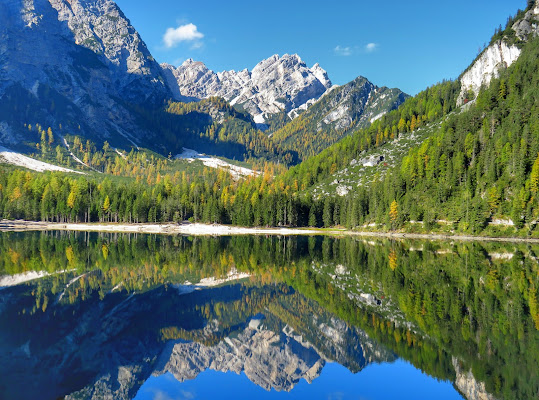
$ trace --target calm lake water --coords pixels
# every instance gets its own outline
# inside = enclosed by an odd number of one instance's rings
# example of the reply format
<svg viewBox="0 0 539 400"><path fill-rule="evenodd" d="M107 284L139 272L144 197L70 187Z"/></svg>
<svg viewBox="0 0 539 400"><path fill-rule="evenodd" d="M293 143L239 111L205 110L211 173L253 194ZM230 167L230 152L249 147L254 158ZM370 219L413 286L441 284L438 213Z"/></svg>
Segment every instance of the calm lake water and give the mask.
<svg viewBox="0 0 539 400"><path fill-rule="evenodd" d="M200 237L53 232L0 233L0 399L9 399L271 399L537 399L539 395L539 246L520 244L372 240L322 237Z"/></svg>

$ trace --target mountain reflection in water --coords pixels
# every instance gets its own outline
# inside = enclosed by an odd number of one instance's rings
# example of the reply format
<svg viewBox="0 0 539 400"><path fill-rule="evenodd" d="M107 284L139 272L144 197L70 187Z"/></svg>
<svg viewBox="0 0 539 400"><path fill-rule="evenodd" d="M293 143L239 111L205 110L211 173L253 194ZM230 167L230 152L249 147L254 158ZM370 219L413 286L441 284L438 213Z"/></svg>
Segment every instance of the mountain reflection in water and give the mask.
<svg viewBox="0 0 539 400"><path fill-rule="evenodd" d="M0 233L0 286L7 286L0 290L0 388L3 398L133 398L149 377L173 376L178 383L192 381L206 370L240 373L256 385L273 393L293 393L299 382L316 382L329 361L356 373L373 363L386 363L401 358L436 379L453 382L456 398L460 392L467 399L535 398L539 392L537 369L539 358L538 269L534 246L494 244L403 241L365 241L354 238L304 237L251 237L199 238L135 235L36 232L32 233ZM41 277L15 286L17 279Z"/></svg>

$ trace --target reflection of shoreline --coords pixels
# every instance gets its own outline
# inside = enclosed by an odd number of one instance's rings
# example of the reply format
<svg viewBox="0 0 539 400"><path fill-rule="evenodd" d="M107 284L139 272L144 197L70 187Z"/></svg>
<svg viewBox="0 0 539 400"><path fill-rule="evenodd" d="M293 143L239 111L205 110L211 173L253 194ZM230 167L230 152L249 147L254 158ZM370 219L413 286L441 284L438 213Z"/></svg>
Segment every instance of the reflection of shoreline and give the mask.
<svg viewBox="0 0 539 400"><path fill-rule="evenodd" d="M111 223L107 224L97 223L59 223L24 221L8 221L4 220L0 222L0 232L5 231L41 231L54 230L77 231L109 232L118 233L137 233L160 234L181 234L203 236L254 235L289 235L312 234L322 233L322 231L305 229L283 228L250 228L227 225L191 223L177 224L119 224Z"/></svg>
<svg viewBox="0 0 539 400"><path fill-rule="evenodd" d="M177 234L199 236L261 235L315 235L377 237L393 239L417 239L440 240L477 241L504 242L539 243L539 238L501 237L489 237L465 235L434 234L428 234L393 232L357 231L342 229L296 228L260 228L242 227L230 225L194 223L168 224L149 223L143 224L105 223L57 223L17 220L13 221L7 220L0 220L0 232L53 231L72 231L95 232L163 234Z"/></svg>

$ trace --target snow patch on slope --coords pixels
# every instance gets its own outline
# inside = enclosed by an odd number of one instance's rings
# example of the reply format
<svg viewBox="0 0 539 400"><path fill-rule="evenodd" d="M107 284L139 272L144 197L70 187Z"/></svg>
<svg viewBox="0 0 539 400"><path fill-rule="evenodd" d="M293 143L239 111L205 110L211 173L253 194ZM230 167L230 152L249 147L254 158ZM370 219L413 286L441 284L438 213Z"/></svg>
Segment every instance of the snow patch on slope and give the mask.
<svg viewBox="0 0 539 400"><path fill-rule="evenodd" d="M179 154L174 157L176 159L183 159L191 162L196 160L200 160L206 166L212 168L229 170L227 171L236 179L242 177L254 175L258 175L259 173L247 168L237 166L220 159L203 154L191 149L183 148L183 152Z"/></svg>
<svg viewBox="0 0 539 400"><path fill-rule="evenodd" d="M386 113L385 111L383 112L379 114L378 114L372 118L371 118L370 122L372 123L377 120L383 117ZM384 94L383 96L385 96Z"/></svg>
<svg viewBox="0 0 539 400"><path fill-rule="evenodd" d="M251 277L251 274L242 272L238 272L235 268L228 272L227 277L221 278L217 278L213 277L203 278L200 282L196 284L192 284L191 282L187 281L182 284L173 285L173 287L177 289L180 294L187 294L192 292L196 290L200 290L206 288L218 286L228 282L240 280L245 279Z"/></svg>
<svg viewBox="0 0 539 400"><path fill-rule="evenodd" d="M8 275L0 277L0 290L4 288L9 287L16 286L26 282L42 278L51 274L43 271L35 272L37 271L31 271L29 272L12 275Z"/></svg>
<svg viewBox="0 0 539 400"><path fill-rule="evenodd" d="M39 172L50 171L68 172L72 173L83 174L82 172L69 169L61 167L51 164L33 159L8 149L4 147L0 146L0 161L5 163L22 167Z"/></svg>
<svg viewBox="0 0 539 400"><path fill-rule="evenodd" d="M53 275L62 274L72 271L68 270L62 270L52 273L45 271L30 271L22 273L11 275L6 275L0 276L0 290L10 287L17 286L30 281Z"/></svg>

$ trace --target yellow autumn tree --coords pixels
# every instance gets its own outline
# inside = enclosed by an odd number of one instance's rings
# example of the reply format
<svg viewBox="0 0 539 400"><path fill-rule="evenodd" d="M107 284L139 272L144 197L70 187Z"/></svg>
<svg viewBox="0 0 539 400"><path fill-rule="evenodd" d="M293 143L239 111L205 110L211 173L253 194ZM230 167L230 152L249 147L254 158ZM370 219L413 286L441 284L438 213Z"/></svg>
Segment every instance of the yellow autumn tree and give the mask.
<svg viewBox="0 0 539 400"><path fill-rule="evenodd" d="M539 156L538 156L535 161L532 167L530 178L530 186L531 192L535 195L539 190Z"/></svg>
<svg viewBox="0 0 539 400"><path fill-rule="evenodd" d="M396 269L397 265L397 261L398 259L396 251L393 249L392 249L389 254L388 257L389 262L389 266L393 271Z"/></svg>
<svg viewBox="0 0 539 400"><path fill-rule="evenodd" d="M394 224L396 221L398 217L398 204L396 200L393 200L393 201L390 206L389 216L390 218L391 223Z"/></svg>
<svg viewBox="0 0 539 400"><path fill-rule="evenodd" d="M108 194L105 199L102 207L105 215L107 215L109 213L111 204L110 205L110 200Z"/></svg>
<svg viewBox="0 0 539 400"><path fill-rule="evenodd" d="M67 206L72 209L74 208L76 200L76 193L73 191L71 191L67 199Z"/></svg>

